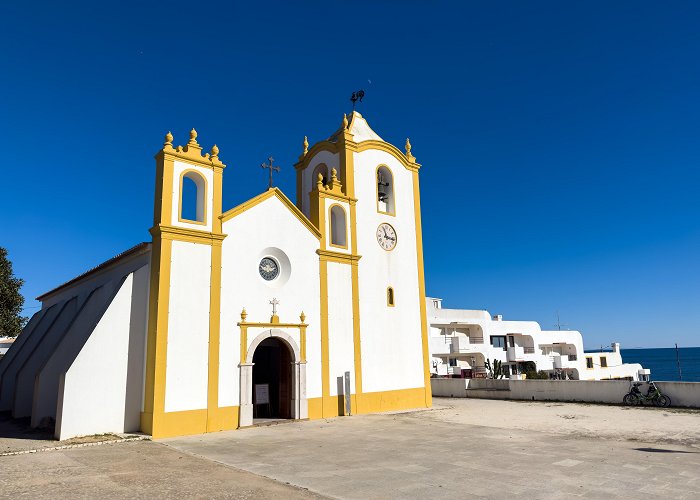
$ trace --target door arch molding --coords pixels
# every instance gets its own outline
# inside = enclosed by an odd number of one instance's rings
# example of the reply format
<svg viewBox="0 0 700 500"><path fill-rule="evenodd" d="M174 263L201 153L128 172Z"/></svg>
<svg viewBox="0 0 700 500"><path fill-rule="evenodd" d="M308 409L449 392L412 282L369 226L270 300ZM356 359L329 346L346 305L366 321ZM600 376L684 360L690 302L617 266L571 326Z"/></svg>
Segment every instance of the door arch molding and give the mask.
<svg viewBox="0 0 700 500"><path fill-rule="evenodd" d="M245 362L240 364L240 400L239 427L246 427L253 424L253 358L257 347L266 339L273 338L280 340L287 345L293 357L292 366L292 393L290 402L292 419L308 419L308 402L306 394L306 361L302 361L301 350L294 338L286 332L280 329L272 328L261 333L254 338L247 350Z"/></svg>

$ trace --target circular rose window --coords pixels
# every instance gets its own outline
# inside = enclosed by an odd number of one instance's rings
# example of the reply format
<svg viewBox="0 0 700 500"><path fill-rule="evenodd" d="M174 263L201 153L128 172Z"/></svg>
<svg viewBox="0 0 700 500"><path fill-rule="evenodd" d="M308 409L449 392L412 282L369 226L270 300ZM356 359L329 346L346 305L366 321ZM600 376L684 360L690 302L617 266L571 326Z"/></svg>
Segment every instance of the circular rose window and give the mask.
<svg viewBox="0 0 700 500"><path fill-rule="evenodd" d="M267 281L271 281L278 277L279 273L279 266L276 261L269 257L265 257L260 261L259 268L259 272L262 278Z"/></svg>

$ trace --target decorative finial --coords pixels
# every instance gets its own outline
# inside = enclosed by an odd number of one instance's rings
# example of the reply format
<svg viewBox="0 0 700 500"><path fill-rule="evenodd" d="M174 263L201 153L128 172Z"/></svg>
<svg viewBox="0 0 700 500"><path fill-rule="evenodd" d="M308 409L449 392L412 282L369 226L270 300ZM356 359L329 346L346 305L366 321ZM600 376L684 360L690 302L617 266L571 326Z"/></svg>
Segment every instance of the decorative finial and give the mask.
<svg viewBox="0 0 700 500"><path fill-rule="evenodd" d="M194 128L190 131L190 139L188 144L196 145L198 144L196 139L197 139L198 134Z"/></svg>
<svg viewBox="0 0 700 500"><path fill-rule="evenodd" d="M349 124L348 123L347 115L345 113L343 116L343 120L342 125L343 123L343 129L347 129Z"/></svg>
<svg viewBox="0 0 700 500"><path fill-rule="evenodd" d="M337 181L337 170L334 168L332 168L331 173L331 180L333 181Z"/></svg>
<svg viewBox="0 0 700 500"><path fill-rule="evenodd" d="M306 318L306 316L304 312L302 311L300 315L301 324L302 323L304 323Z"/></svg>
<svg viewBox="0 0 700 500"><path fill-rule="evenodd" d="M210 152L212 158L213 157L218 157L219 151L219 149L216 144L214 145L213 145Z"/></svg>
<svg viewBox="0 0 700 500"><path fill-rule="evenodd" d="M247 317L247 313L245 308L243 308L240 315L242 321L245 322L245 321Z"/></svg>
<svg viewBox="0 0 700 500"><path fill-rule="evenodd" d="M415 162L415 158L412 154L411 151L412 147L409 138L408 139L407 137L405 146L406 154L407 159L411 162Z"/></svg>
<svg viewBox="0 0 700 500"><path fill-rule="evenodd" d="M170 131L165 135L165 139L164 146L172 146L173 136Z"/></svg>
<svg viewBox="0 0 700 500"><path fill-rule="evenodd" d="M322 190L323 186L323 177L322 173L319 172L318 174L317 181L317 188L319 191Z"/></svg>
<svg viewBox="0 0 700 500"><path fill-rule="evenodd" d="M308 145L309 147L307 136L304 136L303 147L303 156L305 156L308 152Z"/></svg>

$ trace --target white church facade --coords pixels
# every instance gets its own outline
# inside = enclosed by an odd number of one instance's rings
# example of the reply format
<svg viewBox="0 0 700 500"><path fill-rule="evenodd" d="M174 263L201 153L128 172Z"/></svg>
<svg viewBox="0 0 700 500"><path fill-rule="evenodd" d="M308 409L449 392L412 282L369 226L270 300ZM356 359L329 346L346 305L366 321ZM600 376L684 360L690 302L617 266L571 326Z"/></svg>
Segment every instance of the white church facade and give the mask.
<svg viewBox="0 0 700 500"><path fill-rule="evenodd" d="M222 209L222 185L224 168L216 145L204 155L194 129L186 146L174 146L169 133L156 157L156 188L151 242L142 243L38 298L42 305L0 363L0 411L11 411L14 417L30 417L33 426L54 425L57 438L108 432L142 431L156 438L232 429L252 425L256 416L303 419L431 406L430 363L421 235L419 168L407 139L405 152L382 140L355 111L329 139L305 147L296 165L296 205L275 187L225 213ZM182 195L186 187L197 192L192 201Z"/></svg>

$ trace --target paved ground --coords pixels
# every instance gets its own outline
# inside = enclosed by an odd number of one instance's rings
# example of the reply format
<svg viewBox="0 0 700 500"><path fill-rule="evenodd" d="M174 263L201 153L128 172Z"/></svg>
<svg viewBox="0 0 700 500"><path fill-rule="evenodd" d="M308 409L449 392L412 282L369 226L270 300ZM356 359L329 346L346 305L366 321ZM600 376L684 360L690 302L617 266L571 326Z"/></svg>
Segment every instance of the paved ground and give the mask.
<svg viewBox="0 0 700 500"><path fill-rule="evenodd" d="M3 457L0 458L0 498L63 499L146 498L150 499L173 498L233 498L237 499L258 498L285 499L319 498L315 494L282 483L186 454L160 444L148 441L131 442Z"/></svg>
<svg viewBox="0 0 700 500"><path fill-rule="evenodd" d="M526 495L533 498L563 498L573 496L588 498L635 498L645 495L685 498L700 498L700 412L571 404L452 399L435 399L437 409L293 423L151 442L136 442L0 457L0 497L22 498L309 498L323 496L346 498L411 498L440 495L450 499L471 496L498 498Z"/></svg>
<svg viewBox="0 0 700 500"><path fill-rule="evenodd" d="M506 401L435 399L436 404L450 407L428 411L365 416L306 422L166 440L168 446L268 477L302 486L324 495L343 498L412 498L438 495L450 498L461 498L467 495L497 498L524 496L535 498L563 498L573 496L589 498L630 498L645 495L662 495L677 498L699 498L700 491L700 413L572 404L523 403ZM654 431L645 442L643 430L629 426L628 421L651 424ZM691 425L696 431L685 433L679 445L674 420L682 427ZM534 414L540 418L532 431L524 426ZM603 438L594 437L597 426L609 433ZM612 429L617 429L617 435L609 435Z"/></svg>

